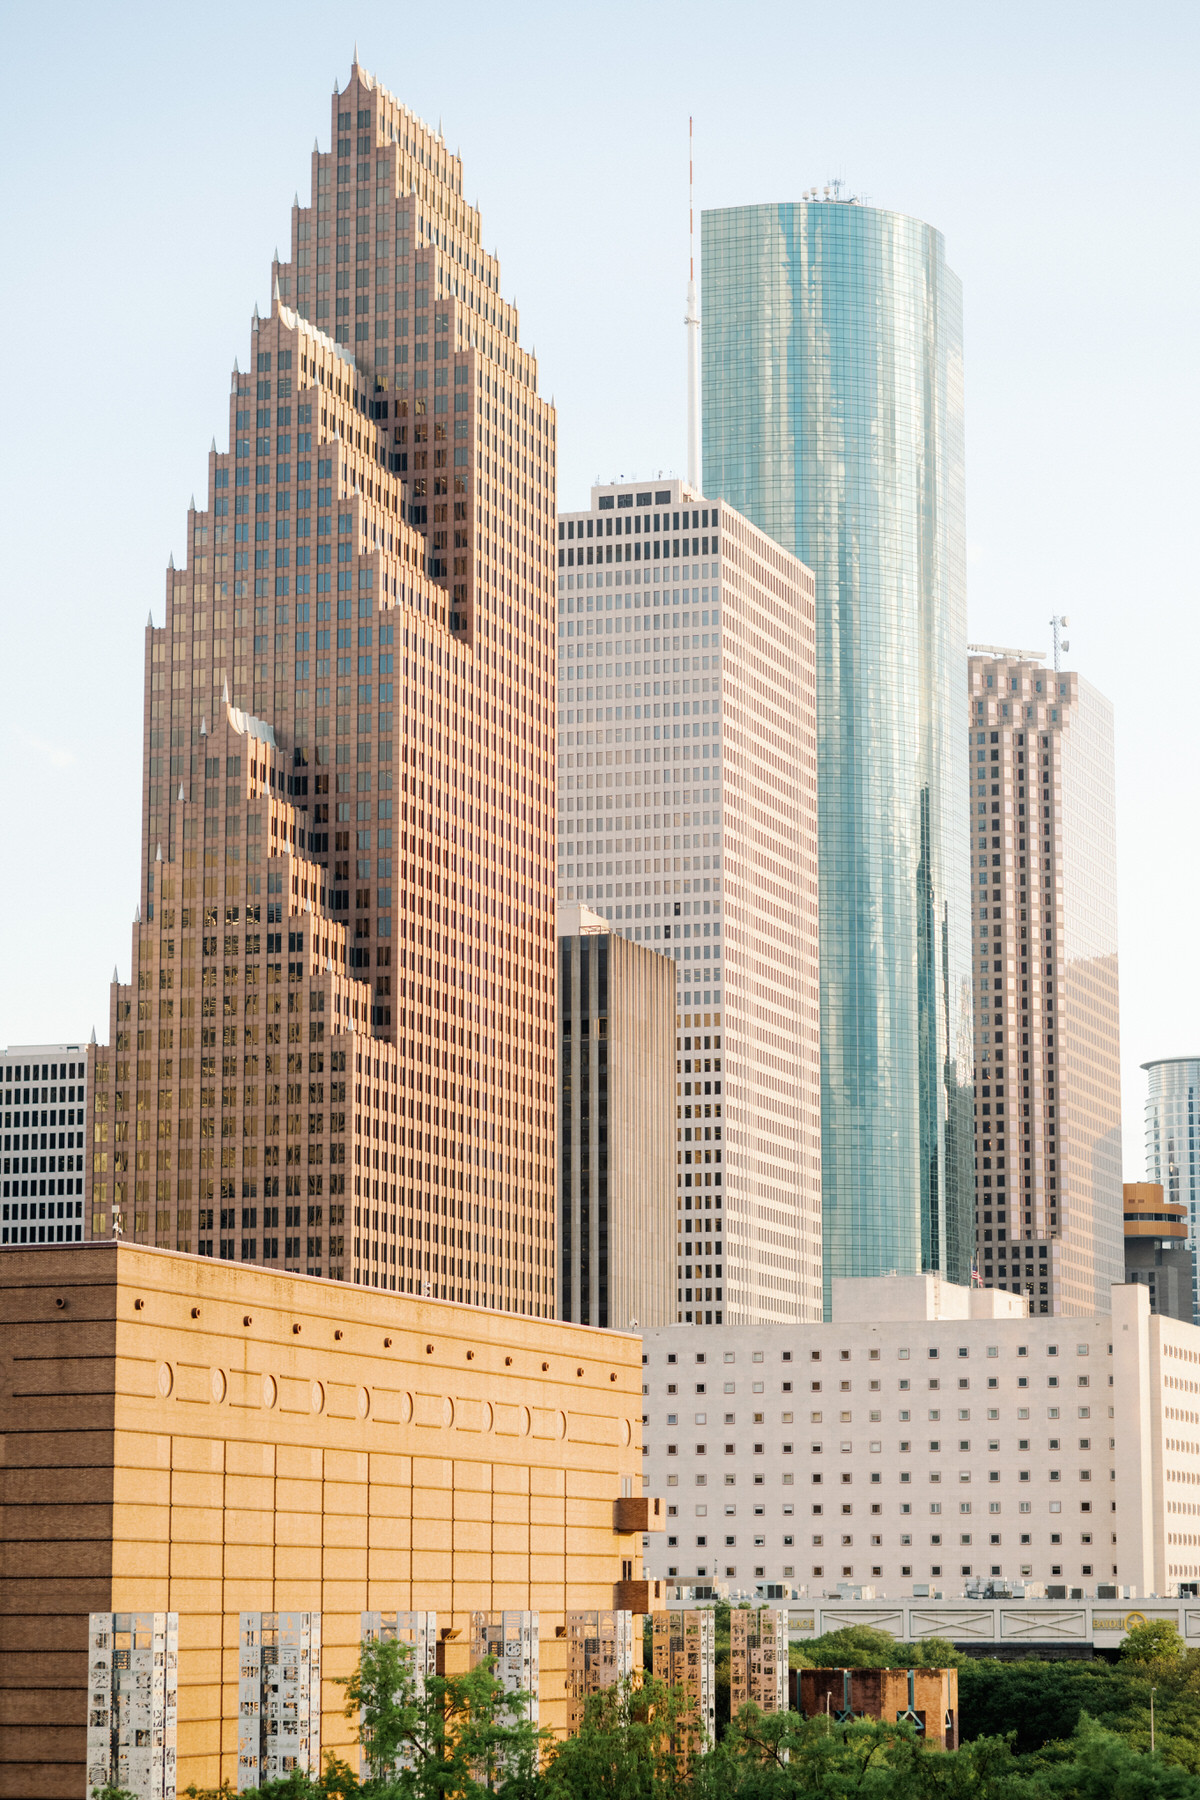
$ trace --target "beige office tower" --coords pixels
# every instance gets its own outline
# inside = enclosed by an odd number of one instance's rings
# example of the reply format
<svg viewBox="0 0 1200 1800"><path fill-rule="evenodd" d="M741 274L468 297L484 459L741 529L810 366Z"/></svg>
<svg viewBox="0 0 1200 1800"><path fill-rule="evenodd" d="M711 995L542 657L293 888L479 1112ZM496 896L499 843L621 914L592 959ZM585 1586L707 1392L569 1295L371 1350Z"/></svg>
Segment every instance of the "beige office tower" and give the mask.
<svg viewBox="0 0 1200 1800"><path fill-rule="evenodd" d="M671 958L613 932L604 918L579 903L561 902L558 908L559 1115L558 1124L558 1290L560 1318L603 1328L642 1330L675 1322L675 1101L676 965Z"/></svg>
<svg viewBox="0 0 1200 1800"><path fill-rule="evenodd" d="M677 963L675 1318L679 1323L781 1322L822 1317L814 584L808 569L726 505L706 501L675 480L595 487L588 511L561 515L558 525L559 784L558 896L595 908L617 932L668 953Z"/></svg>
<svg viewBox="0 0 1200 1800"><path fill-rule="evenodd" d="M976 1250L981 1281L1024 1295L1032 1314L1083 1314L1109 1310L1109 1284L1124 1280L1120 1097L1113 721L1111 704L1077 674L1053 670L1027 655L999 650L970 656L969 689L976 1093Z"/></svg>
<svg viewBox="0 0 1200 1800"><path fill-rule="evenodd" d="M115 1213L138 1241L544 1317L554 1317L552 640L555 424L463 187L461 164L444 143L358 65L332 102L330 148L312 151L310 202L293 206L289 258L272 266L272 309L253 321L246 366L232 375L227 450L211 447L205 502L188 510L186 565L167 570L165 623L146 632L143 870L130 985L113 986L112 1047L97 1056L93 1233L108 1232Z"/></svg>

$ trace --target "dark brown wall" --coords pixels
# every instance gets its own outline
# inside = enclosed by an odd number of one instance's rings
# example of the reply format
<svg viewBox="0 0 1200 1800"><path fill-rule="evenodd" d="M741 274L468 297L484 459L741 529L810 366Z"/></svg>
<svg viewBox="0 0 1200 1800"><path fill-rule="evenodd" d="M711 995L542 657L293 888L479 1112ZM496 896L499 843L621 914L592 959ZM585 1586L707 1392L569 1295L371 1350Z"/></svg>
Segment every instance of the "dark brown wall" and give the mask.
<svg viewBox="0 0 1200 1800"><path fill-rule="evenodd" d="M69 1259L34 1251L6 1250L0 1258L0 1777L3 1800L27 1800L74 1791L85 1752L87 1614L111 1607L115 1386L115 1245L76 1246Z"/></svg>

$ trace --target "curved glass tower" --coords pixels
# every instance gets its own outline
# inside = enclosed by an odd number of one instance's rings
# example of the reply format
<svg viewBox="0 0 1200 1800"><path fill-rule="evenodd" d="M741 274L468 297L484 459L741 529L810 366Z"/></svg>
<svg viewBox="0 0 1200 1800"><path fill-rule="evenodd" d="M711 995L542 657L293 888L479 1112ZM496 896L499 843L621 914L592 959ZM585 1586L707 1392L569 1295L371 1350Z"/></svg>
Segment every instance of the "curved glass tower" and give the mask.
<svg viewBox="0 0 1200 1800"><path fill-rule="evenodd" d="M831 1276L938 1270L959 1283L969 1280L973 1226L971 947L964 717L967 688L964 547L961 287L946 265L941 233L910 217L834 200L707 211L702 222L704 483L810 566L816 577L824 1254L826 1292Z"/></svg>

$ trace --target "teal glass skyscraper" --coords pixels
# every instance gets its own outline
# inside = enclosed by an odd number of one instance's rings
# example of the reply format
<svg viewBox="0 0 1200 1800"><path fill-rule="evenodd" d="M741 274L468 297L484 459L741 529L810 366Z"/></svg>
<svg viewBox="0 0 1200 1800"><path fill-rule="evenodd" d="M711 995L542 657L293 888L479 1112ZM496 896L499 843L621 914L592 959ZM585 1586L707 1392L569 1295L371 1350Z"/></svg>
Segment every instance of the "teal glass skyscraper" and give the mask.
<svg viewBox="0 0 1200 1800"><path fill-rule="evenodd" d="M810 567L816 578L824 1272L827 1297L832 1276L935 1270L960 1283L970 1279L973 1232L971 927L964 706L967 678L965 593L961 286L946 265L942 235L919 220L835 198L710 211L702 219L703 477L706 492L727 500Z"/></svg>

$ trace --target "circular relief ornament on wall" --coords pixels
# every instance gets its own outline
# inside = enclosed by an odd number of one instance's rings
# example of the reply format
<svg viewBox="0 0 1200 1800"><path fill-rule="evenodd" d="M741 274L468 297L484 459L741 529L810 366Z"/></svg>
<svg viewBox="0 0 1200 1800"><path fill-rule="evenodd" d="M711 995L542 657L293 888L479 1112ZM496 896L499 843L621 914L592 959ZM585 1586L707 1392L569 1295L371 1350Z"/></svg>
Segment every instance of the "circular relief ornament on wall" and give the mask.
<svg viewBox="0 0 1200 1800"><path fill-rule="evenodd" d="M213 1401L218 1404L222 1403L226 1397L227 1387L227 1381L224 1371L219 1368L215 1368L211 1371L210 1380L210 1388Z"/></svg>
<svg viewBox="0 0 1200 1800"><path fill-rule="evenodd" d="M174 1379L173 1372L169 1363L163 1362L158 1366L157 1377L157 1390L160 1396L164 1398L169 1397L172 1391Z"/></svg>
<svg viewBox="0 0 1200 1800"><path fill-rule="evenodd" d="M413 1414L413 1398L411 1393L404 1392L400 1396L400 1419L403 1424L407 1424L411 1422Z"/></svg>
<svg viewBox="0 0 1200 1800"><path fill-rule="evenodd" d="M267 1374L262 1377L262 1404L264 1408L273 1408L277 1399L277 1385L275 1380L271 1375Z"/></svg>
<svg viewBox="0 0 1200 1800"><path fill-rule="evenodd" d="M360 1387L357 1392L356 1399L356 1411L360 1419L366 1419L370 1410L370 1394L366 1387Z"/></svg>
<svg viewBox="0 0 1200 1800"><path fill-rule="evenodd" d="M325 1394L323 1386L319 1381L312 1381L310 1389L310 1403L313 1413L322 1413L325 1402Z"/></svg>

